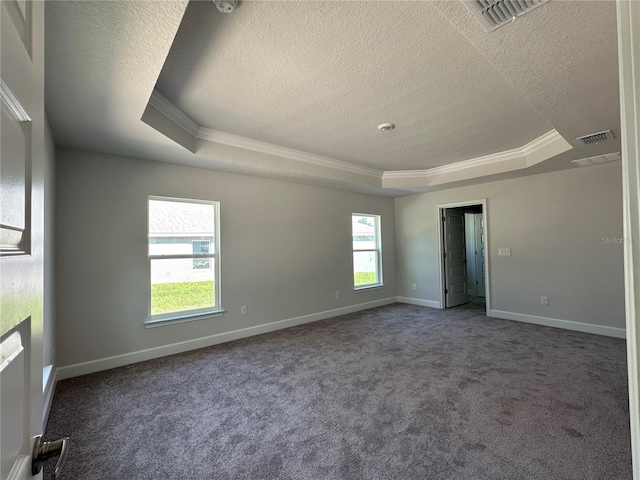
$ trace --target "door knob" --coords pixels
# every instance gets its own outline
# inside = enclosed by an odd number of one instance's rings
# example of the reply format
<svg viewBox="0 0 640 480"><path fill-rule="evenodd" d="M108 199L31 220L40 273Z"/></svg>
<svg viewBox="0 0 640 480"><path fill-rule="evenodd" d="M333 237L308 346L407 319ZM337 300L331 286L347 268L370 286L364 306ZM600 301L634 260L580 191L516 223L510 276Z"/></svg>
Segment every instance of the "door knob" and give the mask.
<svg viewBox="0 0 640 480"><path fill-rule="evenodd" d="M47 459L57 456L59 457L51 476L51 480L56 480L60 474L60 472L66 462L68 448L69 436L52 442L44 442L40 435L35 438L32 454L32 474L35 475L41 471L43 464Z"/></svg>

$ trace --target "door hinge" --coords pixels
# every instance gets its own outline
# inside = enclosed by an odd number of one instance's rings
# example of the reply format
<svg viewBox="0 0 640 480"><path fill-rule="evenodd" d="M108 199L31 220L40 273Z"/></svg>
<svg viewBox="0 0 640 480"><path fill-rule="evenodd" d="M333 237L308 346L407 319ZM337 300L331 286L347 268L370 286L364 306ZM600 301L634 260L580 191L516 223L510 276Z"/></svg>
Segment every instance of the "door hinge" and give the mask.
<svg viewBox="0 0 640 480"><path fill-rule="evenodd" d="M443 254L444 259L445 258L447 258L447 254L445 251Z"/></svg>
<svg viewBox="0 0 640 480"><path fill-rule="evenodd" d="M445 288L445 294L448 294L448 289Z"/></svg>
<svg viewBox="0 0 640 480"><path fill-rule="evenodd" d="M444 222L446 221L446 217L443 216L442 219L443 223Z"/></svg>
<svg viewBox="0 0 640 480"><path fill-rule="evenodd" d="M476 285L480 284L478 283L480 282L476 281Z"/></svg>

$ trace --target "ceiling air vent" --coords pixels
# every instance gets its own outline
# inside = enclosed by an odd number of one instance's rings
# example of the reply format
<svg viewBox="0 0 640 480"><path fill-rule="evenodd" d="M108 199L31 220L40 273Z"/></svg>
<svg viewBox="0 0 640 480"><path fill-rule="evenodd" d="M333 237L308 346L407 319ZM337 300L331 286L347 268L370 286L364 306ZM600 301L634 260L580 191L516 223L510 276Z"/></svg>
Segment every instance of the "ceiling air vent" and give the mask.
<svg viewBox="0 0 640 480"><path fill-rule="evenodd" d="M601 143L607 142L613 140L615 137L610 129L606 131L600 132L580 137L576 138L577 141L584 145L595 145Z"/></svg>
<svg viewBox="0 0 640 480"><path fill-rule="evenodd" d="M492 31L537 7L547 3L547 0L464 0L465 4L470 11L488 32Z"/></svg>

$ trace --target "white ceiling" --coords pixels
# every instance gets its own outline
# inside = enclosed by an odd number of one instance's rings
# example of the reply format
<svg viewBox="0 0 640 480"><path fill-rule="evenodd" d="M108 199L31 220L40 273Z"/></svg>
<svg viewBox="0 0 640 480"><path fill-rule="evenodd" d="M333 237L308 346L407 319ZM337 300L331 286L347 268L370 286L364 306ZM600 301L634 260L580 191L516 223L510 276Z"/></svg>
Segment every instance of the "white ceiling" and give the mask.
<svg viewBox="0 0 640 480"><path fill-rule="evenodd" d="M606 1L553 1L488 34L459 0L438 2L318 1L244 1L230 14L221 14L211 2L47 2L46 13L46 108L57 145L394 196L571 167L571 160L619 151L619 141L590 147L579 146L574 137L609 129L619 136L619 117L615 2ZM378 132L377 124L391 121L398 127L390 133Z"/></svg>

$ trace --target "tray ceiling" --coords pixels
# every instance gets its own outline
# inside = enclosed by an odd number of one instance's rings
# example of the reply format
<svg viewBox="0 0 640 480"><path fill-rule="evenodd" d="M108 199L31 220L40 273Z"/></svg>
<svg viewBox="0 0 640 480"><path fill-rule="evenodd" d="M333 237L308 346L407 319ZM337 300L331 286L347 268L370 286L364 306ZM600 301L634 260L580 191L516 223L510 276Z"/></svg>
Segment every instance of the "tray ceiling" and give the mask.
<svg viewBox="0 0 640 480"><path fill-rule="evenodd" d="M58 145L390 195L432 189L436 184L420 180L444 171L449 185L569 168L572 160L620 150L617 144L584 148L574 137L602 130L619 130L615 8L613 2L550 2L488 34L459 1L377 2L243 1L229 14L221 14L211 2L51 2L47 4L47 111ZM379 132L377 124L391 121L397 126L392 132ZM394 179L385 189L384 175ZM413 182L403 181L417 171Z"/></svg>

